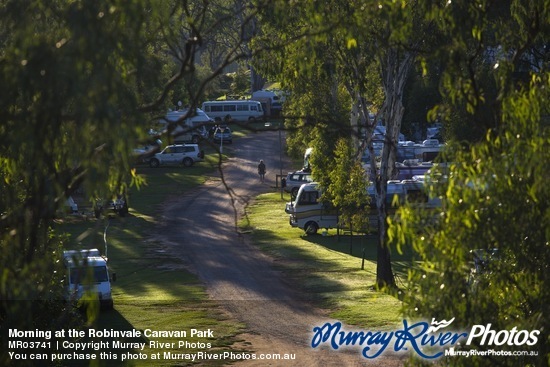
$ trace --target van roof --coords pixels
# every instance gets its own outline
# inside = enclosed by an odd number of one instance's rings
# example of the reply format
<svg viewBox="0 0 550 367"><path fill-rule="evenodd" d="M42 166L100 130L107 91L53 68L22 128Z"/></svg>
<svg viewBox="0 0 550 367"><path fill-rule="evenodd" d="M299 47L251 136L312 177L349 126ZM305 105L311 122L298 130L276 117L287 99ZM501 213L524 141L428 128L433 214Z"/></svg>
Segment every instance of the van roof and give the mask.
<svg viewBox="0 0 550 367"><path fill-rule="evenodd" d="M106 265L107 261L107 258L102 256L98 249L84 249L82 250L67 250L63 251L63 255L65 264L70 267L76 266L77 264L82 262L83 259L86 259L88 265L96 266L97 265Z"/></svg>
<svg viewBox="0 0 550 367"><path fill-rule="evenodd" d="M72 259L66 259L65 262L68 267L85 266L83 265L90 266L106 266L108 261L104 258L100 256L90 256L92 257L83 258L81 259L85 259L85 262L81 260L75 259L77 260L70 258Z"/></svg>
<svg viewBox="0 0 550 367"><path fill-rule="evenodd" d="M168 148L169 147L186 147L184 146L198 147L198 144L188 143L190 144L173 144L167 145L164 149Z"/></svg>
<svg viewBox="0 0 550 367"><path fill-rule="evenodd" d="M180 118L188 113L188 109L182 109L175 111L168 111L164 118L159 121L164 122L164 120L171 122L178 121ZM193 121L208 122L212 119L201 109L196 107L194 115L187 117Z"/></svg>
<svg viewBox="0 0 550 367"><path fill-rule="evenodd" d="M78 258L99 257L101 256L100 251L96 248L92 249L74 250L64 250L63 253L63 257L67 259L67 258L71 258L75 257Z"/></svg>
<svg viewBox="0 0 550 367"><path fill-rule="evenodd" d="M231 104L248 103L252 103L256 104L260 103L259 101L248 99L244 100L223 100L207 101L203 102L203 105L208 104Z"/></svg>

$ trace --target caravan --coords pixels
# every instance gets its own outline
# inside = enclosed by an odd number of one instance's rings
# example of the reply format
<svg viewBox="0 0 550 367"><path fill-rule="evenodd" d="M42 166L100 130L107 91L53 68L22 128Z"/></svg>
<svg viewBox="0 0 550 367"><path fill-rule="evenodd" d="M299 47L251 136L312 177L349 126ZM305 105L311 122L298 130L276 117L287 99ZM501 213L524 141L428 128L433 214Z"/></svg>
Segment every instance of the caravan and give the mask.
<svg viewBox="0 0 550 367"><path fill-rule="evenodd" d="M285 99L285 95L282 91L276 90L257 90L252 93L251 99L261 102L264 112L266 116L275 117L280 116Z"/></svg>
<svg viewBox="0 0 550 367"><path fill-rule="evenodd" d="M338 224L338 209L329 204L320 202L321 190L318 183L312 182L313 183L303 184L298 191L295 201L287 203L285 208L285 212L290 215L289 219L291 227L297 227L302 229L308 234L316 234L319 228L337 228Z"/></svg>
<svg viewBox="0 0 550 367"><path fill-rule="evenodd" d="M178 121L186 116L184 127L180 124L173 130L172 135L176 144L189 143L198 144L202 139L206 139L208 136L208 132L205 125L211 125L215 122L202 110L197 108L193 113L189 113L187 109L182 109L184 110L169 111L164 118L159 121L159 124L164 125L168 123L178 122Z"/></svg>
<svg viewBox="0 0 550 367"><path fill-rule="evenodd" d="M311 183L303 184L298 191L296 198L293 202L286 203L285 211L289 216L289 222L292 227L296 227L302 229L308 234L315 234L321 228L328 229L339 228L339 216L338 209L329 204L320 202L322 191L318 183L313 182ZM415 180L404 180L402 181L388 181L386 195L386 204L390 206L394 204L394 200L397 195L398 202L402 203L406 200L412 200L426 208L435 207L441 204L437 199L429 199L424 187L424 182ZM371 200L370 205L372 209L376 208L375 193L374 185L370 185L367 190ZM377 216L373 214L370 218L370 227L376 226Z"/></svg>

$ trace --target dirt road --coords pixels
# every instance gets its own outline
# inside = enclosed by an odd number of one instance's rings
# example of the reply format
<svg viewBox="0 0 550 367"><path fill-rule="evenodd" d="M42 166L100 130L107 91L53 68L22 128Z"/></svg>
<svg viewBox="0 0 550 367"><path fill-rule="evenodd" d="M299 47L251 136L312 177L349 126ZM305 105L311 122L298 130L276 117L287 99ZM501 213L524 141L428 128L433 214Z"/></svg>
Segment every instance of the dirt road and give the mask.
<svg viewBox="0 0 550 367"><path fill-rule="evenodd" d="M324 311L315 308L294 291L279 272L273 270L271 259L249 244L245 236L239 235L234 223L249 202L260 193L272 191L275 184L275 174L279 173L279 134L275 132L262 132L236 140L232 146L225 146L226 152L230 149L234 158L223 164L221 178L210 181L199 189L165 206L163 222L167 224L161 231L160 239L173 256L183 259L188 266L204 283L210 297L224 307L231 317L247 325L248 332L240 336L245 341L246 349L259 354L266 353L295 354L296 359L292 361L237 361L236 366L402 366L402 360L389 358L377 359L369 363L356 351L340 351L311 349L310 345L313 327L322 325L328 321ZM267 168L266 182L261 185L257 172L257 164L261 158L265 161ZM293 169L283 163L283 173ZM282 205L281 210L281 220L287 220Z"/></svg>

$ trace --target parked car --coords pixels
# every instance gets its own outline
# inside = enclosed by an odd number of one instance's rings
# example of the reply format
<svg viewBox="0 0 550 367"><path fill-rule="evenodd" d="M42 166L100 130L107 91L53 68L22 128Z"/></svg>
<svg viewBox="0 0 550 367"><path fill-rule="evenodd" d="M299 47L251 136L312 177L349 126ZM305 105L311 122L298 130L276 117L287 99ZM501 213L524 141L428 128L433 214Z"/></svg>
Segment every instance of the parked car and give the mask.
<svg viewBox="0 0 550 367"><path fill-rule="evenodd" d="M198 144L178 144L174 145L170 145L164 148L161 152L156 154L150 159L149 163L151 167L158 167L161 165L177 165L182 164L186 167L190 167L196 162L202 161L204 157L204 151L200 151Z"/></svg>
<svg viewBox="0 0 550 367"><path fill-rule="evenodd" d="M117 214L122 217L128 214L129 210L125 195L119 195L110 200L97 199L94 208L94 214L96 218L100 218L101 214L106 210L111 211Z"/></svg>
<svg viewBox="0 0 550 367"><path fill-rule="evenodd" d="M292 199L295 199L299 189L302 184L309 183L313 181L311 174L311 172L299 171L289 172L285 178L282 183L283 187L286 192L290 192Z"/></svg>
<svg viewBox="0 0 550 367"><path fill-rule="evenodd" d="M161 140L157 139L137 148L133 149L133 154L135 163L147 163L153 155L159 151L162 144Z"/></svg>
<svg viewBox="0 0 550 367"><path fill-rule="evenodd" d="M225 143L232 144L232 133L229 127L217 127L215 131L213 137L213 141L216 143L220 143L223 139L223 143Z"/></svg>

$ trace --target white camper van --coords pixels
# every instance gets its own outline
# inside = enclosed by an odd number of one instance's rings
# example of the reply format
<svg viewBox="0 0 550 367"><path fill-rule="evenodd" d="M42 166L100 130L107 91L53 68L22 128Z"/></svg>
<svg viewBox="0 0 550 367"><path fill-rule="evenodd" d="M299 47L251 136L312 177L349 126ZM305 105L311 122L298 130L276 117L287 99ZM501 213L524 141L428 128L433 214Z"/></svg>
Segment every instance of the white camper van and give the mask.
<svg viewBox="0 0 550 367"><path fill-rule="evenodd" d="M67 270L67 289L66 298L70 301L79 301L83 296L91 295L97 299L100 303L102 308L113 309L113 304L111 282L116 279L116 275L110 276L107 262L107 258L101 255L98 249L90 249L88 250L76 250L64 251L63 255L64 259L64 263Z"/></svg>
<svg viewBox="0 0 550 367"><path fill-rule="evenodd" d="M197 144L199 141L208 137L208 132L206 126L215 123L202 109L196 109L194 113L185 119L185 127L177 126L172 133L174 137L174 144L190 143ZM189 113L187 109L181 109L183 110L169 111L164 118L159 121L160 125L165 125L166 123L178 121Z"/></svg>
<svg viewBox="0 0 550 367"><path fill-rule="evenodd" d="M338 209L319 201L321 194L321 189L317 183L313 182L307 184L303 184L298 191L295 201L286 203L285 211L289 216L289 222L292 227L296 227L302 229L308 234L315 234L321 228L329 229L338 228ZM392 205L395 196L397 195L399 202L403 201L408 198L412 198L417 202L422 201L424 207L433 207L441 204L436 201L429 200L424 192L424 183L420 181L410 180L402 181L387 181L386 201L387 205ZM375 193L374 185L370 185L367 190L371 200L371 207L376 208ZM377 216L373 215L370 221L370 226L375 227L377 223Z"/></svg>
<svg viewBox="0 0 550 367"><path fill-rule="evenodd" d="M313 183L303 184L298 191L295 201L287 203L284 211L290 215L289 222L291 226L303 229L308 234L316 234L319 228L329 229L338 227L338 210L332 206L323 203L319 200L321 195L321 190L318 183L312 182Z"/></svg>

